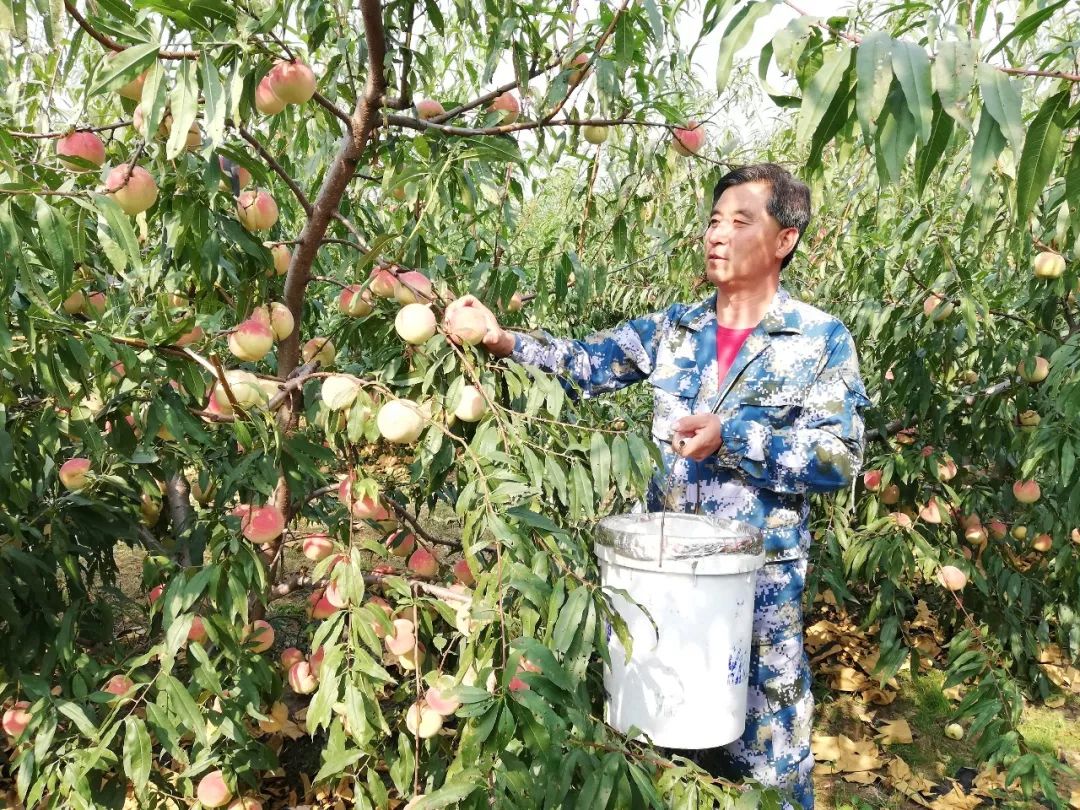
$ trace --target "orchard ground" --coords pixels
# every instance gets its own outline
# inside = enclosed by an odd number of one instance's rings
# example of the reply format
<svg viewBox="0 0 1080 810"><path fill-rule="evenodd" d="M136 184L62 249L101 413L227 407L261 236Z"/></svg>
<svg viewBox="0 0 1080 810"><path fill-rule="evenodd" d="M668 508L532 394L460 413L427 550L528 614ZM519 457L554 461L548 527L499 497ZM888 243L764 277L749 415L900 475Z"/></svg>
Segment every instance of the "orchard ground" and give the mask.
<svg viewBox="0 0 1080 810"><path fill-rule="evenodd" d="M823 810L900 810L922 807L944 810L993 806L1018 810L1035 806L1016 791L980 790L977 783L981 775L974 769L973 743L966 737L958 742L947 738L944 729L951 721L961 690L944 688L944 672L940 661L913 679L908 668L892 681L894 698L886 705L872 705L857 692L831 688L830 658L811 655L815 677L815 743L842 735L856 742L875 741L882 767L863 771L835 772L831 762L819 760L815 773L817 807ZM1080 692L1068 695L1063 707L1025 703L1020 728L1031 746L1080 770ZM310 775L318 769L320 740L298 735L282 749L283 778L267 792L285 799L292 790L297 798L319 798L311 790ZM116 610L124 615L124 633L140 634L145 626L144 595L140 585L144 552L118 544L115 557L120 573ZM296 643L302 644L307 605L306 590L272 602L267 617L275 624L277 635L272 655ZM828 592L819 594L813 605L807 605L806 627L839 618ZM423 524L443 539L455 536L456 522L450 510L439 509L437 514L421 513ZM929 788L914 801L893 776L892 760L901 759L911 771L910 783ZM906 722L913 738L911 743L885 743L880 738L880 730L899 720ZM1063 795L1072 798L1071 807L1080 807L1080 780L1057 780ZM294 546L287 553L286 574L312 566ZM458 555L440 554L447 569ZM872 653L872 636L868 633L863 654Z"/></svg>

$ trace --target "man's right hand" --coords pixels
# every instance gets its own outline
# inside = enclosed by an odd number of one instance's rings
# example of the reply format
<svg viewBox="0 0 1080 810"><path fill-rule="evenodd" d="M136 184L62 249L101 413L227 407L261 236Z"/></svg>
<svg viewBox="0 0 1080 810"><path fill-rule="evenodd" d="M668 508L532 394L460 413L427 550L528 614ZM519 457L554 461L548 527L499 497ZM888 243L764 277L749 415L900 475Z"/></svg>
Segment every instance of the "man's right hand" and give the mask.
<svg viewBox="0 0 1080 810"><path fill-rule="evenodd" d="M513 334L501 328L494 314L478 299L472 295L466 295L451 302L446 308L444 318L449 321L459 310L468 308L482 315L487 327L487 332L481 343L489 353L496 357L504 357L509 355L513 350L515 343ZM451 340L458 342L454 338L450 336Z"/></svg>

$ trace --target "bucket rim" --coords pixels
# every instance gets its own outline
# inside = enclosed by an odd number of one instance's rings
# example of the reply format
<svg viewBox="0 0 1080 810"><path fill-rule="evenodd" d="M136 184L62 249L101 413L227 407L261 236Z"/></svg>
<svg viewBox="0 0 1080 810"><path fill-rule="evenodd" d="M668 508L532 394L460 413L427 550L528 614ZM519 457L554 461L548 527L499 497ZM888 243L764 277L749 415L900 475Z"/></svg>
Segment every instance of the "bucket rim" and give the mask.
<svg viewBox="0 0 1080 810"><path fill-rule="evenodd" d="M664 526L663 532L666 540L662 557L670 561L699 559L703 557L733 554L755 556L763 554L764 540L762 531L748 522L731 518L668 511L662 512L628 513L607 516L596 522L595 543L617 550L620 556L643 560L657 560L659 556L661 521ZM672 522L682 524L691 523L703 525L709 534L690 537L674 533L671 526Z"/></svg>

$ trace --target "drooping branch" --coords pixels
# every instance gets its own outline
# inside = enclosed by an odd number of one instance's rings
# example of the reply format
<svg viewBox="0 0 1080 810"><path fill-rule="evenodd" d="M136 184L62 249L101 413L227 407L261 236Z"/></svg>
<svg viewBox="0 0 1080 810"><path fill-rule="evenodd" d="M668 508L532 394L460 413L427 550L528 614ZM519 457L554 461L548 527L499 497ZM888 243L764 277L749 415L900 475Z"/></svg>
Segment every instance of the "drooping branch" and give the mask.
<svg viewBox="0 0 1080 810"><path fill-rule="evenodd" d="M66 136L74 132L86 132L93 133L110 131L132 125L132 121L128 120L105 125L90 127L75 127L67 130L43 133L34 133L11 130L7 130L6 134L16 138L29 139L58 139Z"/></svg>
<svg viewBox="0 0 1080 810"><path fill-rule="evenodd" d="M77 9L71 0L65 0L64 5L68 13L89 36L111 51L118 52L125 51L127 47L95 29L89 22ZM173 60L180 59L199 59L200 51L188 50L181 51L167 50L158 51L158 58Z"/></svg>
<svg viewBox="0 0 1080 810"><path fill-rule="evenodd" d="M244 140L256 151L263 160L284 182L294 194L306 214L310 217L312 212L312 206L303 191L296 182L280 164L258 140L243 126L239 125L236 129Z"/></svg>
<svg viewBox="0 0 1080 810"><path fill-rule="evenodd" d="M271 588L269 599L273 600L282 598L302 589L326 586L328 579L315 580L307 572L297 572L286 577ZM466 604L471 602L471 594L459 592L448 588L412 578L403 578L410 586L430 595L445 601ZM386 577L399 575L364 573L364 581L366 585L379 585Z"/></svg>
<svg viewBox="0 0 1080 810"><path fill-rule="evenodd" d="M446 117L440 116L426 120L399 114L388 114L385 119L388 125L421 130L435 130L450 135L470 136L506 134L524 130L568 126L633 126L662 128L672 131L680 125L663 122L653 122L630 119L567 119L536 121L524 121L487 127L466 127L441 124L437 119Z"/></svg>

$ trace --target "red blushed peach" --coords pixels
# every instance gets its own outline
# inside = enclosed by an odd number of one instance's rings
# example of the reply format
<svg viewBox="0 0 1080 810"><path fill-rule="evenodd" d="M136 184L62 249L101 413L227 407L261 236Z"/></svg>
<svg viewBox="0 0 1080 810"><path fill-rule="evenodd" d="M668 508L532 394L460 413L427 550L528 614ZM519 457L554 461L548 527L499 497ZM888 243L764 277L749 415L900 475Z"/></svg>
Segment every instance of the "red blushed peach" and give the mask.
<svg viewBox="0 0 1080 810"><path fill-rule="evenodd" d="M460 559L453 564L453 573L457 581L466 586L471 586L475 584L475 579L466 559Z"/></svg>
<svg viewBox="0 0 1080 810"><path fill-rule="evenodd" d="M302 350L302 355L305 363L317 360L324 369L332 365L336 356L336 350L334 344L327 337L315 337L306 342Z"/></svg>
<svg viewBox="0 0 1080 810"><path fill-rule="evenodd" d="M426 693L424 699L428 705L435 711L444 716L448 716L453 714L457 711L461 704L459 700L455 697L445 695L444 690L434 687L430 687Z"/></svg>
<svg viewBox="0 0 1080 810"><path fill-rule="evenodd" d="M312 619L319 620L328 618L338 611L338 608L333 605L326 597L324 589L316 589L309 597L309 611Z"/></svg>
<svg viewBox="0 0 1080 810"><path fill-rule="evenodd" d="M255 798L249 797L235 799L228 807L227 810L263 810L263 804Z"/></svg>
<svg viewBox="0 0 1080 810"><path fill-rule="evenodd" d="M225 781L223 771L215 770L203 776L197 786L196 795L199 802L206 808L217 808L228 804L232 797L232 793Z"/></svg>
<svg viewBox="0 0 1080 810"><path fill-rule="evenodd" d="M256 318L250 318L237 326L229 336L228 345L231 352L240 360L253 362L263 359L273 346L274 334L270 326Z"/></svg>
<svg viewBox="0 0 1080 810"><path fill-rule="evenodd" d="M1031 544L1033 549L1041 553L1047 552L1051 550L1053 543L1051 535L1045 533L1041 533L1036 535Z"/></svg>
<svg viewBox="0 0 1080 810"><path fill-rule="evenodd" d="M275 634L273 627L264 620L257 620L244 629L243 638L247 646L253 651L257 653L262 653L271 648L274 642Z"/></svg>
<svg viewBox="0 0 1080 810"><path fill-rule="evenodd" d="M260 545L268 543L281 535L285 527L284 517L280 509L273 505L249 508L243 516L241 524L243 536L251 542Z"/></svg>
<svg viewBox="0 0 1080 810"><path fill-rule="evenodd" d="M864 473L863 478L864 486L868 491L875 492L879 489L882 478L882 470L870 470Z"/></svg>
<svg viewBox="0 0 1080 810"><path fill-rule="evenodd" d="M370 291L357 284L343 288L338 298L339 309L343 314L352 317L364 317L370 314L374 309Z"/></svg>
<svg viewBox="0 0 1080 810"><path fill-rule="evenodd" d="M316 90L316 79L312 69L302 62L296 60L277 62L267 75L270 89L276 97L287 104L302 104L311 99Z"/></svg>
<svg viewBox="0 0 1080 810"><path fill-rule="evenodd" d="M148 603L152 605L162 596L165 590L165 586L160 584L150 590L148 594Z"/></svg>
<svg viewBox="0 0 1080 810"><path fill-rule="evenodd" d="M418 701L410 706L406 713L406 726L413 735L426 740L436 735L443 725L443 716L428 706L422 701Z"/></svg>
<svg viewBox="0 0 1080 810"><path fill-rule="evenodd" d="M462 343L473 345L479 344L488 332L488 324L483 314L474 308L465 307L457 310L448 318L444 319L444 330L453 338Z"/></svg>
<svg viewBox="0 0 1080 810"><path fill-rule="evenodd" d="M416 638L413 622L407 619L395 619L392 623L394 628L393 635L386 635L384 640L387 650L394 655L403 655L416 646Z"/></svg>
<svg viewBox="0 0 1080 810"><path fill-rule="evenodd" d="M89 481L88 473L91 465L89 459L83 458L72 458L62 464L59 471L59 478L64 487L70 491L77 491L83 489Z"/></svg>
<svg viewBox="0 0 1080 810"><path fill-rule="evenodd" d="M249 171L241 166L234 163L238 182L240 188L243 188L251 183L252 177ZM223 175L222 185L231 188L231 172L225 168L225 158L219 154L218 158L219 168Z"/></svg>
<svg viewBox="0 0 1080 810"><path fill-rule="evenodd" d="M950 591L956 592L962 590L965 586L967 582L967 576L963 571L954 566L946 565L941 568L938 574L938 580L941 585Z"/></svg>
<svg viewBox="0 0 1080 810"><path fill-rule="evenodd" d="M58 140L56 144L56 153L63 163L69 168L79 170L87 167L79 164L78 159L99 167L105 162L106 157L104 144L96 133L84 131L80 132L76 131Z"/></svg>
<svg viewBox="0 0 1080 810"><path fill-rule="evenodd" d="M288 680L290 687L296 694L310 694L315 691L318 685L318 680L312 671L309 662L305 661L299 661L289 669Z"/></svg>
<svg viewBox="0 0 1080 810"><path fill-rule="evenodd" d="M306 536L303 541L303 553L306 558L314 562L320 561L328 556L333 552L334 546L332 541L328 535L323 533L319 533Z"/></svg>
<svg viewBox="0 0 1080 810"><path fill-rule="evenodd" d="M1031 504L1037 502L1041 496L1041 490L1039 484L1033 480L1016 481L1013 486L1013 494L1017 501L1024 504Z"/></svg>
<svg viewBox="0 0 1080 810"><path fill-rule="evenodd" d="M375 596L368 599L367 604L372 607L383 611L389 619L393 613L391 606L385 600L380 597ZM386 632L383 625L380 621L376 620L371 622L371 626L376 636L381 638L385 636Z"/></svg>
<svg viewBox="0 0 1080 810"><path fill-rule="evenodd" d="M370 273L371 280L369 286L370 291L376 296L385 299L394 298L398 288L399 284L396 272L396 267L391 269L375 266Z"/></svg>
<svg viewBox="0 0 1080 810"><path fill-rule="evenodd" d="M414 551L416 543L414 535L403 530L400 530L390 535L386 542L387 547L392 555L400 557L407 557Z"/></svg>
<svg viewBox="0 0 1080 810"><path fill-rule="evenodd" d="M285 106L285 101L279 98L273 91L271 84L269 74L260 80L256 88L255 95L255 106L258 111L264 115L273 115L281 112Z"/></svg>
<svg viewBox="0 0 1080 810"><path fill-rule="evenodd" d="M351 481L346 477L339 486L339 499L343 505L348 506L351 500L353 517L362 520L370 520L381 521L389 519L390 515L386 508L378 499L367 496L359 498L351 494Z"/></svg>
<svg viewBox="0 0 1080 810"><path fill-rule="evenodd" d="M325 597L328 602L336 608L344 608L347 604L347 599L335 580L327 584L324 593Z"/></svg>
<svg viewBox="0 0 1080 810"><path fill-rule="evenodd" d="M311 671L316 677L321 677L321 670L325 657L325 648L320 646L309 656L308 660Z"/></svg>
<svg viewBox="0 0 1080 810"><path fill-rule="evenodd" d="M12 707L4 712L0 721L0 726L7 735L12 738L18 738L28 726L32 718L29 711L30 703L26 701L17 701Z"/></svg>
<svg viewBox="0 0 1080 810"><path fill-rule="evenodd" d="M422 99L415 102L418 117L424 120L430 119L436 116L443 114L445 111L442 104L436 100L428 99Z"/></svg>
<svg viewBox="0 0 1080 810"><path fill-rule="evenodd" d="M113 198L126 214L135 215L147 210L155 204L158 194L158 188L154 179L145 168L124 163L113 168L106 177L105 186L106 193Z"/></svg>
<svg viewBox="0 0 1080 810"><path fill-rule="evenodd" d="M272 256L274 270L276 275L281 276L286 274L290 265L292 256L291 252L285 244L275 244L270 247L270 251Z"/></svg>
<svg viewBox="0 0 1080 810"><path fill-rule="evenodd" d="M203 621L200 616L196 615L193 618L187 637L188 641L193 641L202 642L206 640L207 634Z"/></svg>
<svg viewBox="0 0 1080 810"><path fill-rule="evenodd" d="M433 300L431 281L423 274L417 271L408 271L399 274L397 278L398 284L394 292L394 297L400 304L429 303Z"/></svg>
<svg viewBox="0 0 1080 810"><path fill-rule="evenodd" d="M275 200L269 193L260 189L242 191L237 200L237 216L244 228L250 231L270 230L277 221L279 214L278 208Z"/></svg>
<svg viewBox="0 0 1080 810"><path fill-rule="evenodd" d="M134 686L133 681L125 675L119 674L110 678L102 688L102 691L118 696L122 696L128 693Z"/></svg>
<svg viewBox="0 0 1080 810"><path fill-rule="evenodd" d="M510 91L506 91L497 96L490 106L489 110L502 113L502 124L508 124L512 123L517 120L520 113L520 104L516 96Z"/></svg>
<svg viewBox="0 0 1080 810"><path fill-rule="evenodd" d="M408 563L408 568L418 575L426 577L434 577L438 572L439 567L438 562L432 553L426 549L422 548L418 548L410 557Z"/></svg>
<svg viewBox="0 0 1080 810"><path fill-rule="evenodd" d="M289 647L281 652L280 659L283 668L287 671L291 669L293 665L305 659L304 654L297 647Z"/></svg>
<svg viewBox="0 0 1080 810"><path fill-rule="evenodd" d="M704 127L694 120L687 122L685 128L674 128L672 144L674 148L680 155L687 156L698 153L705 143L706 135Z"/></svg>

